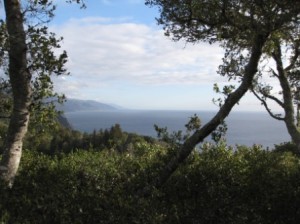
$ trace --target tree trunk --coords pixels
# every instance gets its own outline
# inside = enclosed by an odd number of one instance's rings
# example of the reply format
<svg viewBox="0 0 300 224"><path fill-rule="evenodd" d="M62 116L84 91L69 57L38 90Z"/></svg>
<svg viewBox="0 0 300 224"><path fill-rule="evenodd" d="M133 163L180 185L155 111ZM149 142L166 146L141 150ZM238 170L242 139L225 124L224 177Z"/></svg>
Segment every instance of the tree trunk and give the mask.
<svg viewBox="0 0 300 224"><path fill-rule="evenodd" d="M0 165L0 176L10 187L12 185L18 169L22 153L23 139L27 131L30 113L29 112L29 108L31 101L31 89L30 85L31 75L27 68L27 60L26 56L27 52L26 39L26 35L24 29L24 21L19 0L4 0L4 6L5 6L7 30L9 37L9 76L13 94L13 109L8 128L7 135L4 147L4 151Z"/></svg>
<svg viewBox="0 0 300 224"><path fill-rule="evenodd" d="M239 87L231 94L227 98L223 105L215 116L199 130L194 133L190 138L188 138L180 148L177 153L168 163L162 170L157 178L140 192L137 193L144 196L148 195L153 187L158 188L162 186L169 178L181 163L189 156L196 146L197 144L201 142L217 128L221 123L229 114L231 110L239 101L248 90L251 87L253 79L257 71L258 64L262 53L262 49L266 40L266 36L257 36L253 44L251 51L251 56L247 65L245 68L245 73L242 81Z"/></svg>
<svg viewBox="0 0 300 224"><path fill-rule="evenodd" d="M297 124L296 124L299 131L300 125L300 103L297 103L297 116L296 121L297 119Z"/></svg>
<svg viewBox="0 0 300 224"><path fill-rule="evenodd" d="M285 123L288 131L292 139L292 140L296 145L299 151L300 149L300 133L297 126L298 121L295 121L296 116L295 115L293 100L293 96L291 88L285 69L283 68L282 57L281 48L279 42L276 47L276 51L273 53L273 57L276 62L278 74L278 78L281 86L283 97L285 115L284 120ZM298 115L297 118L298 120Z"/></svg>

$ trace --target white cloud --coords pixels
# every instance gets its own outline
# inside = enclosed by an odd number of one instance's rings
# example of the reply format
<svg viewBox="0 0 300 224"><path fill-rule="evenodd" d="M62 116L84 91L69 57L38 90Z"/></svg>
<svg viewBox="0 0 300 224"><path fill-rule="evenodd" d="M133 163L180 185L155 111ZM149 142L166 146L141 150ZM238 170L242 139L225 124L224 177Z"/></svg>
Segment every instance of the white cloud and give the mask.
<svg viewBox="0 0 300 224"><path fill-rule="evenodd" d="M222 63L223 51L220 47L206 43L188 44L181 42L174 42L164 36L163 31L151 26L130 22L130 19L118 18L87 17L82 19L72 19L60 26L52 27L53 31L64 37L62 46L68 53L69 57L68 68L71 74L69 77L56 79L55 84L57 90L64 93L70 98L93 99L108 103L115 103L130 108L170 108L215 108L210 101L214 97L218 97L212 90L213 83L218 82L221 86L229 83L226 79L217 74L218 66ZM245 110L263 110L258 101L248 94L238 108Z"/></svg>
<svg viewBox="0 0 300 224"><path fill-rule="evenodd" d="M215 73L221 61L223 53L218 46L213 46L203 43L193 45L182 43L175 43L165 37L162 31L146 25L126 22L121 22L113 23L111 18L91 17L78 20L70 20L66 23L58 27L53 27L54 31L59 35L64 36L63 48L67 50L69 57L68 67L74 82L90 86L96 82L102 85L105 83L125 81L131 83L143 85L201 84L206 83L213 83L222 79Z"/></svg>

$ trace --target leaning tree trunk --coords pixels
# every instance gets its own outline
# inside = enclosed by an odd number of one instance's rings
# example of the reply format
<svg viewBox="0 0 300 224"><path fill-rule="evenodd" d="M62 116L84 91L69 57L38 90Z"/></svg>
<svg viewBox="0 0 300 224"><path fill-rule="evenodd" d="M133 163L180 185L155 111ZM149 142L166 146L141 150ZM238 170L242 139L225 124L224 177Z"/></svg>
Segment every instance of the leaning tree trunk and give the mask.
<svg viewBox="0 0 300 224"><path fill-rule="evenodd" d="M31 90L30 83L31 75L27 68L27 61L26 57L27 51L26 40L26 36L23 25L24 21L19 0L4 0L4 6L5 6L7 30L9 38L9 76L13 94L13 109L8 128L6 140L4 144L4 151L0 165L0 177L10 186L11 186L16 175L19 165L22 153L23 138L27 132L30 113L29 110L31 95Z"/></svg>
<svg viewBox="0 0 300 224"><path fill-rule="evenodd" d="M158 176L158 177L154 179L152 183L141 191L138 192L138 195L142 195L144 196L150 193L152 188L158 188L162 186L169 178L182 162L189 156L196 146L198 144L201 142L216 129L229 114L231 110L239 101L248 90L251 87L253 79L257 71L258 64L262 54L262 49L266 40L266 36L258 35L255 40L252 47L251 51L251 55L248 63L245 68L245 73L242 81L240 85L233 93L229 95L225 102L216 115L207 123L203 127L197 131L189 138L185 141L178 151L178 153L170 160L162 170Z"/></svg>

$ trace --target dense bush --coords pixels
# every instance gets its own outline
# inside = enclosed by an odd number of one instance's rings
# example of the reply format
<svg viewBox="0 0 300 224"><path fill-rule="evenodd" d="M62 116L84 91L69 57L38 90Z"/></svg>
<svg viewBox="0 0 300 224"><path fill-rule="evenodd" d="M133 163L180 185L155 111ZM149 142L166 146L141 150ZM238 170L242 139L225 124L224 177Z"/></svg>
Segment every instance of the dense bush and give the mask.
<svg viewBox="0 0 300 224"><path fill-rule="evenodd" d="M265 151L257 147L248 148L242 147L232 150L223 144L204 146L201 151L195 151L160 190L155 190L148 198L139 198L136 193L138 189L146 185L157 173L172 150L144 142L139 142L134 145L131 150L122 153L114 151L80 151L52 157L37 153L25 152L19 174L12 189L1 188L0 208L2 223L108 223L212 223L231 223L235 224L256 223L299 223L300 217L300 159L289 152L282 153Z"/></svg>
<svg viewBox="0 0 300 224"><path fill-rule="evenodd" d="M300 156L300 154L299 150L298 150L296 145L292 142L286 142L276 145L275 146L274 151L277 152L281 152L279 153L286 152L290 152L297 156Z"/></svg>
<svg viewBox="0 0 300 224"><path fill-rule="evenodd" d="M177 174L173 176L166 186L164 190L170 199L169 203L173 205L180 223L256 223L298 223L300 219L300 188L300 168L299 159L289 153L279 154L262 150L256 147L250 149L240 147L236 152L229 150L224 146L220 146L206 149L200 154L196 153L185 166L183 166Z"/></svg>

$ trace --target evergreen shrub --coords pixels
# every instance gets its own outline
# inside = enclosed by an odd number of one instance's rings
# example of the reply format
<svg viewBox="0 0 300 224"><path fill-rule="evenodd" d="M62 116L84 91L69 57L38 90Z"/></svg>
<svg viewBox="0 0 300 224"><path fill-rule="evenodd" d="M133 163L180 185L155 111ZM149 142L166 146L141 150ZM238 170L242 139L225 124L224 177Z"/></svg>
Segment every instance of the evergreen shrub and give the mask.
<svg viewBox="0 0 300 224"><path fill-rule="evenodd" d="M20 170L12 189L8 189L1 183L0 208L0 223L20 223L24 224L45 223L102 223L106 224L121 223L192 223L230 223L235 224L260 223L264 224L299 223L300 217L300 159L290 152L277 152L267 151L255 146L250 148L240 147L234 150L224 144L203 146L200 151L195 151L160 190L154 190L149 197L142 198L138 197L137 191L148 184L157 174L161 167L175 151L166 147L141 142L134 145L131 150L121 153L113 150L99 151L80 150L65 155L49 156L35 152L25 151L22 161Z"/></svg>

